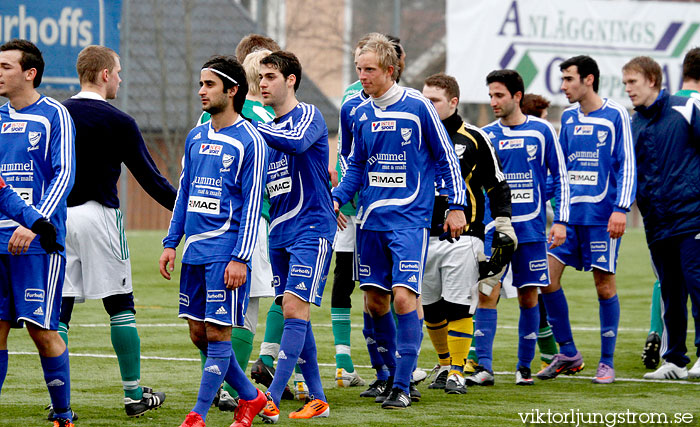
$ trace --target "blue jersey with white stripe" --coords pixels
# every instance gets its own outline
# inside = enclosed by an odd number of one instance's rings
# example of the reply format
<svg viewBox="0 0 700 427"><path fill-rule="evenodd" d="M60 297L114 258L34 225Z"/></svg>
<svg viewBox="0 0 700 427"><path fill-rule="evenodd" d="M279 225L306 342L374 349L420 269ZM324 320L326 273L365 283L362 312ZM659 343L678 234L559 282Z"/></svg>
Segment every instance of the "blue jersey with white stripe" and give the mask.
<svg viewBox="0 0 700 427"><path fill-rule="evenodd" d="M516 126L505 126L498 120L484 127L501 161L506 179L510 187L512 206L512 223L519 242L541 242L546 240L546 203L547 171L551 173L554 186L554 196L556 203L555 222L566 223L569 219L569 186L563 151L557 139L555 131L549 122L533 116L526 116L526 122Z"/></svg>
<svg viewBox="0 0 700 427"><path fill-rule="evenodd" d="M66 199L73 185L75 172L74 143L75 132L71 117L63 105L50 97L40 96L38 101L20 110L15 110L9 102L0 107L0 172L5 182L9 185L28 203L34 206L42 216L49 219L57 227L57 242L65 247L65 223L67 210ZM7 254L8 243L18 224L0 212L0 253ZM34 239L26 253L31 254L45 254L39 243L39 239Z"/></svg>
<svg viewBox="0 0 700 427"><path fill-rule="evenodd" d="M246 263L250 261L257 239L258 227L261 216L265 167L267 154L264 140L251 123L240 117L233 125L214 131L211 120L192 129L186 139L182 173L180 179L178 193L168 233L163 242L165 248L176 248L182 236L186 236L182 262L190 264L205 264L213 262L227 262L233 260Z"/></svg>
<svg viewBox="0 0 700 427"><path fill-rule="evenodd" d="M607 225L612 211L627 212L635 199L636 186L635 157L628 110L611 100L604 98L602 108L584 115L578 104L565 110L561 118L560 142L567 160L567 167L571 188L571 218L569 223L575 225Z"/></svg>
<svg viewBox="0 0 700 427"><path fill-rule="evenodd" d="M386 231L410 227L417 228L430 228L435 192L436 177L444 179L449 202L451 208L460 208L466 204L466 188L454 147L432 103L416 90L394 86L400 93L398 101L383 108L378 107L372 98L366 100L357 107L355 113L354 143L347 171L340 185L333 190L333 196L341 205L349 200L356 191L360 191L357 219L363 230Z"/></svg>
<svg viewBox="0 0 700 427"><path fill-rule="evenodd" d="M306 239L324 238L332 242L334 238L337 226L330 195L328 167L329 148L327 127L321 113L315 106L299 102L291 111L269 123L254 122L269 146L269 158L267 174L267 189L271 204L270 213L269 248L285 248L301 238Z"/></svg>
<svg viewBox="0 0 700 427"><path fill-rule="evenodd" d="M339 147L338 154L342 175L344 175L347 169L347 162L352 150L355 113L359 105L369 97L362 90L360 90L348 96L341 105L340 115L339 138Z"/></svg>

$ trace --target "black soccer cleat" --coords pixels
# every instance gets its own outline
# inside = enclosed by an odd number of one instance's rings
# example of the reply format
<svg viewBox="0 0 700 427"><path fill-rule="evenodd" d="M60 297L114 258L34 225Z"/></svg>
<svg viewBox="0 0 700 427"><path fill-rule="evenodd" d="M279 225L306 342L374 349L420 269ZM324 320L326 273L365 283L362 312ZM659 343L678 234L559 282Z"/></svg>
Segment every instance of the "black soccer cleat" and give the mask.
<svg viewBox="0 0 700 427"><path fill-rule="evenodd" d="M382 409L404 409L411 406L411 397L406 393L402 390L398 388L393 388L390 393L386 399L382 404Z"/></svg>
<svg viewBox="0 0 700 427"><path fill-rule="evenodd" d="M646 340L645 345L641 357L644 364L647 369L655 369L658 365L660 361L660 351L661 339L656 332L651 332L648 336Z"/></svg>
<svg viewBox="0 0 700 427"><path fill-rule="evenodd" d="M45 410L49 410L47 417L48 422L49 421L56 421L55 412L51 403L49 403L45 408ZM77 421L78 420L78 416L71 408L72 417L73 421Z"/></svg>
<svg viewBox="0 0 700 427"><path fill-rule="evenodd" d="M386 386L386 381L382 380L376 379L369 385L368 389L360 393L360 397L364 397L375 398L381 394L385 390Z"/></svg>
<svg viewBox="0 0 700 427"><path fill-rule="evenodd" d="M143 395L141 400L136 400L126 397L124 398L125 410L128 417L139 417L149 411L159 408L164 402L166 397L164 392L155 392L149 387L142 387L143 391Z"/></svg>
<svg viewBox="0 0 700 427"><path fill-rule="evenodd" d="M251 367L251 377L256 383L261 384L268 388L272 382L275 372L275 368L267 365L263 362L261 358L258 358ZM295 396L291 389L286 385L281 398L284 400L294 400Z"/></svg>
<svg viewBox="0 0 700 427"><path fill-rule="evenodd" d="M419 390L417 389L416 382L410 382L409 390L410 392L410 397L412 402L418 402L421 400L422 396Z"/></svg>

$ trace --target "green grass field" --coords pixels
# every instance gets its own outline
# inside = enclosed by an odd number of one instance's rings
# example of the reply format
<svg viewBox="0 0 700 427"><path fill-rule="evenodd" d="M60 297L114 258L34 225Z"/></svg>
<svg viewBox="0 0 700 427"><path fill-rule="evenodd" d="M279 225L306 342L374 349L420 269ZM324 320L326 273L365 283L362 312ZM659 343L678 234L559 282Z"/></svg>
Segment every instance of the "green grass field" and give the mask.
<svg viewBox="0 0 700 427"><path fill-rule="evenodd" d="M312 310L322 375L331 407L331 418L306 421L288 420L286 415L300 406L299 402L282 401L281 425L472 426L523 426L520 414L533 411L562 413L574 410L583 413L664 413L671 424L700 426L700 381L644 382L640 380L646 371L640 361L640 354L648 329L648 309L653 279L643 232L634 228L623 239L617 276L622 312L616 356L617 383L605 386L590 384L599 356L598 306L591 274L566 270L563 283L569 303L575 340L588 365L580 375L543 382L537 381L535 387L515 387L513 374L517 349L517 301L503 300L499 308L499 327L494 346L494 367L497 372L495 387L472 388L463 396L446 395L421 383L422 401L403 411L385 411L369 399L358 398L360 389L337 389L334 383L334 349L330 321L330 278L322 308ZM79 414L78 426L179 426L195 402L200 379L198 352L189 340L185 322L177 318L178 292L178 274L169 282L160 277L157 264L161 251L160 241L165 232L129 232L137 312L142 348L142 384L167 392L167 400L162 408L138 419L128 419L124 414L118 366L110 343L108 318L99 300L76 305L71 323L70 340L73 409ZM0 426L46 426L44 407L49 400L35 349L25 330L13 330L9 340L10 360L8 373L0 398ZM361 331L361 292L356 291L353 297L352 324L357 325L352 334L353 359L363 377L368 380L373 376ZM426 334L418 364L428 371L436 362L435 353ZM212 409L207 419L207 426L229 426L233 415ZM264 330L264 319L270 299L263 302L252 358L256 358ZM607 425L628 425L620 417L612 419L610 414ZM646 425L647 417L632 425ZM538 355L532 370L540 366ZM687 347L694 349L690 335ZM562 421L561 415L550 420ZM263 424L257 417L255 424Z"/></svg>

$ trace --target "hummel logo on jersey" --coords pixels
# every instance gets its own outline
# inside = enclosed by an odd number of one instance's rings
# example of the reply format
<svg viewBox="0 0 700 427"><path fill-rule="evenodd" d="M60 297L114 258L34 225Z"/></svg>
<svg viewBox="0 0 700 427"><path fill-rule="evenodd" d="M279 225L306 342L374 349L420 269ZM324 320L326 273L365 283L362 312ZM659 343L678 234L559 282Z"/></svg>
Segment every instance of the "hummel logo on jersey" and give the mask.
<svg viewBox="0 0 700 427"><path fill-rule="evenodd" d="M539 280L541 281L545 281L547 280L547 276L546 273L544 273L540 276Z"/></svg>
<svg viewBox="0 0 700 427"><path fill-rule="evenodd" d="M217 375L221 376L221 374L222 374L218 365L212 365L205 368L204 371Z"/></svg>
<svg viewBox="0 0 700 427"><path fill-rule="evenodd" d="M38 307L33 313L35 315L44 315L44 313L42 307Z"/></svg>
<svg viewBox="0 0 700 427"><path fill-rule="evenodd" d="M615 332L613 330L609 330L602 334L603 337L606 337L611 338L616 336Z"/></svg>
<svg viewBox="0 0 700 427"><path fill-rule="evenodd" d="M378 352L383 353L388 351L387 349L381 346L378 346L377 349Z"/></svg>
<svg viewBox="0 0 700 427"><path fill-rule="evenodd" d="M201 132L198 133L198 134L193 137L193 140L197 140L201 138Z"/></svg>
<svg viewBox="0 0 700 427"><path fill-rule="evenodd" d="M480 337L484 336L484 333L480 330L477 329L474 333L473 337Z"/></svg>
<svg viewBox="0 0 700 427"><path fill-rule="evenodd" d="M278 359L280 360L284 359L285 361L287 358L287 357L283 350L281 350L278 355Z"/></svg>
<svg viewBox="0 0 700 427"><path fill-rule="evenodd" d="M300 290L306 291L307 289L304 282L300 282L295 288L295 289Z"/></svg>
<svg viewBox="0 0 700 427"><path fill-rule="evenodd" d="M603 263L608 261L605 256L603 255L602 255L595 261Z"/></svg>
<svg viewBox="0 0 700 427"><path fill-rule="evenodd" d="M570 117L569 118L566 122L566 124L571 124L573 123L573 119L574 118Z"/></svg>
<svg viewBox="0 0 700 427"><path fill-rule="evenodd" d="M367 119L367 117L365 113L362 113L364 114L360 117L359 121L361 122L362 121L366 121Z"/></svg>
<svg viewBox="0 0 700 427"><path fill-rule="evenodd" d="M411 283L416 283L417 281L417 279L415 275L413 275L409 277L408 282Z"/></svg>
<svg viewBox="0 0 700 427"><path fill-rule="evenodd" d="M65 383L61 380L57 378L47 383L47 386L50 387L59 387L65 385Z"/></svg>
<svg viewBox="0 0 700 427"><path fill-rule="evenodd" d="M226 309L222 306L220 306L214 314L221 315L227 314L227 313Z"/></svg>
<svg viewBox="0 0 700 427"><path fill-rule="evenodd" d="M537 338L537 333L535 332L533 332L523 337L523 339L532 340L536 340Z"/></svg>

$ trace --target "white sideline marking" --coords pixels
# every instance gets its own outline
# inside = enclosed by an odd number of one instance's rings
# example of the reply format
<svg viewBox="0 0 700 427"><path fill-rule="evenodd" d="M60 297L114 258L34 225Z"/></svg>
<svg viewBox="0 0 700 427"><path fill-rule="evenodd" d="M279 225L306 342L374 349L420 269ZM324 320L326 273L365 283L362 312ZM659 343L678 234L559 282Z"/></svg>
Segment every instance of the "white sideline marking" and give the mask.
<svg viewBox="0 0 700 427"><path fill-rule="evenodd" d="M145 324L137 323L137 327L142 328L177 327L188 328L188 323L159 323L151 324L143 323ZM111 325L104 323L95 323L93 324L81 324L69 325L72 327L99 328L104 327L108 327ZM599 331L600 327L572 327L571 329L575 331ZM637 332L644 332L648 331L648 328L618 328L618 331ZM500 325L499 323L498 328L507 329L518 329L518 325ZM331 328L332 324L322 324L312 323L313 326L321 328ZM364 326L360 324L351 324L351 327L356 328L361 328Z"/></svg>
<svg viewBox="0 0 700 427"><path fill-rule="evenodd" d="M616 378L616 382L656 383L669 384L684 384L700 386L700 381L674 380L651 380L631 378ZM195 362L200 362L200 358L179 358L175 357L143 356L142 354L141 359L144 360L170 361ZM69 353L71 357L78 357L110 359L116 359L116 355L110 354ZM573 376L561 375L556 378L576 380L577 379L586 380L591 381L594 377L589 376L571 375ZM8 355L19 355L36 356L37 352L10 351ZM513 376L516 373L507 371L494 371L495 375ZM336 364L319 363L319 367L326 367L335 368ZM372 370L372 367L368 365L359 365L355 364L355 368L362 368ZM426 372L432 368L425 368ZM255 363L252 360L248 363Z"/></svg>

